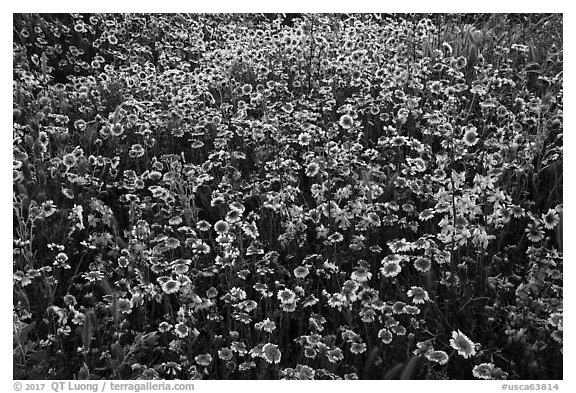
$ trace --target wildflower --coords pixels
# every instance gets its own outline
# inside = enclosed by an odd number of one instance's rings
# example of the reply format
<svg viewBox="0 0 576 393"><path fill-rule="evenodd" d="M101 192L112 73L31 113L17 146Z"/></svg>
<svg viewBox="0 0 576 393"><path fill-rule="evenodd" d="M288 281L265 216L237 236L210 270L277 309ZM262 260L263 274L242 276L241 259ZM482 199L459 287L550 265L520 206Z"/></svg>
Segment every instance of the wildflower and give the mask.
<svg viewBox="0 0 576 393"><path fill-rule="evenodd" d="M543 214L542 215L542 220L546 229L552 229L558 225L559 221L559 216L555 209L549 209L547 213Z"/></svg>
<svg viewBox="0 0 576 393"><path fill-rule="evenodd" d="M346 114L345 114L341 116L339 122L340 126L345 129L350 129L353 125L354 121L352 117L350 115Z"/></svg>
<svg viewBox="0 0 576 393"><path fill-rule="evenodd" d="M465 358L472 357L476 355L475 345L468 337L458 330L457 332L455 331L452 332L452 339L450 339L450 343L451 347L457 350L459 354Z"/></svg>
<svg viewBox="0 0 576 393"><path fill-rule="evenodd" d="M178 363L171 361L169 362L163 363L165 370L168 375L173 375L173 376L177 374L177 372L181 371L181 367Z"/></svg>
<svg viewBox="0 0 576 393"><path fill-rule="evenodd" d="M123 134L124 130L124 127L119 123L114 123L110 128L110 132L112 135L117 137Z"/></svg>
<svg viewBox="0 0 576 393"><path fill-rule="evenodd" d="M315 375L315 370L312 368L308 366L304 365L298 365L296 368L298 372L298 376L300 380L313 380Z"/></svg>
<svg viewBox="0 0 576 393"><path fill-rule="evenodd" d="M242 92L244 95L248 95L252 92L253 88L252 85L246 84L242 86Z"/></svg>
<svg viewBox="0 0 576 393"><path fill-rule="evenodd" d="M332 363L335 363L344 359L344 355L341 349L337 347L327 351L326 354L327 359Z"/></svg>
<svg viewBox="0 0 576 393"><path fill-rule="evenodd" d="M379 330L378 334L378 338L380 338L384 344L389 344L392 342L393 336L391 332L387 329L383 328Z"/></svg>
<svg viewBox="0 0 576 393"><path fill-rule="evenodd" d="M494 365L491 363L482 363L482 364L474 366L473 370L472 371L474 377L481 379L489 380L493 379L492 374L494 369Z"/></svg>
<svg viewBox="0 0 576 393"><path fill-rule="evenodd" d="M122 313L130 313L132 310L132 304L130 300L122 298L120 298L117 303L118 311Z"/></svg>
<svg viewBox="0 0 576 393"><path fill-rule="evenodd" d="M548 321L551 325L558 328L558 330L563 330L563 314L559 313L552 313L549 318Z"/></svg>
<svg viewBox="0 0 576 393"><path fill-rule="evenodd" d="M68 153L70 154L66 154L63 158L63 162L67 169L69 169L75 166L76 164L76 157L72 154Z"/></svg>
<svg viewBox="0 0 576 393"><path fill-rule="evenodd" d="M267 318L263 321L262 322L262 330L263 330L269 333L273 333L271 332L276 329L276 324L268 318Z"/></svg>
<svg viewBox="0 0 576 393"><path fill-rule="evenodd" d="M540 242L544 237L544 232L538 224L539 223L528 223L527 228L526 227L525 231L527 234L528 239L532 242Z"/></svg>
<svg viewBox="0 0 576 393"><path fill-rule="evenodd" d="M470 126L466 127L465 126L465 131L463 139L464 143L469 146L474 146L478 141L478 135L476 127Z"/></svg>
<svg viewBox="0 0 576 393"><path fill-rule="evenodd" d="M359 266L351 274L351 279L356 281L359 282L366 282L371 279L372 275L372 274L367 268Z"/></svg>
<svg viewBox="0 0 576 393"><path fill-rule="evenodd" d="M241 213L236 210L230 210L227 214L225 218L226 222L233 224L241 220Z"/></svg>
<svg viewBox="0 0 576 393"><path fill-rule="evenodd" d="M311 162L306 168L305 172L308 177L314 177L318 174L320 167L317 163L313 162Z"/></svg>
<svg viewBox="0 0 576 393"><path fill-rule="evenodd" d="M294 109L291 103L286 103L282 105L281 108L284 112L288 114L292 113Z"/></svg>
<svg viewBox="0 0 576 393"><path fill-rule="evenodd" d="M245 299L246 299L246 292L242 289L237 287L233 287L230 291L230 296L232 301L241 301Z"/></svg>
<svg viewBox="0 0 576 393"><path fill-rule="evenodd" d="M303 132L298 135L298 143L302 146L308 146L311 140L311 135L307 132Z"/></svg>
<svg viewBox="0 0 576 393"><path fill-rule="evenodd" d="M466 67L467 63L467 59L463 56L461 56L457 58L454 65L455 65L456 68L461 69L465 67Z"/></svg>
<svg viewBox="0 0 576 393"><path fill-rule="evenodd" d="M208 231L211 227L210 223L204 220L199 220L196 224L197 229L203 232Z"/></svg>
<svg viewBox="0 0 576 393"><path fill-rule="evenodd" d="M171 279L168 280L162 284L162 290L167 294L173 294L178 292L181 286L181 285L180 281L179 281Z"/></svg>
<svg viewBox="0 0 576 393"><path fill-rule="evenodd" d="M399 262L397 261L386 261L380 269L381 272L384 277L395 277L401 272L401 268Z"/></svg>
<svg viewBox="0 0 576 393"><path fill-rule="evenodd" d="M304 278L309 274L309 270L307 267L303 266L300 266L294 269L294 276L297 278Z"/></svg>
<svg viewBox="0 0 576 393"><path fill-rule="evenodd" d="M54 205L52 200L48 200L44 202L43 202L41 206L41 210L42 214L44 217L48 217L54 214L56 210L56 205Z"/></svg>
<svg viewBox="0 0 576 393"><path fill-rule="evenodd" d="M209 354L202 354L195 357L196 364L197 363L203 366L207 366L211 363L212 359L212 356Z"/></svg>
<svg viewBox="0 0 576 393"><path fill-rule="evenodd" d="M79 131L84 131L86 128L86 123L84 120L80 119L74 122L74 128Z"/></svg>
<svg viewBox="0 0 576 393"><path fill-rule="evenodd" d="M317 352L313 347L307 346L304 349L304 356L308 358L313 359L317 356Z"/></svg>
<svg viewBox="0 0 576 393"><path fill-rule="evenodd" d="M409 291L408 289L407 295L412 298L413 303L418 304L422 304L429 300L430 300L427 291L424 290L420 287L414 286L413 285Z"/></svg>
<svg viewBox="0 0 576 393"><path fill-rule="evenodd" d="M226 221L220 220L214 224L214 228L217 233L221 235L226 233L229 231L230 227L230 226Z"/></svg>
<svg viewBox="0 0 576 393"><path fill-rule="evenodd" d="M444 351L436 350L432 350L434 351L427 352L425 355L428 360L433 361L442 365L446 364L449 359L448 355Z"/></svg>
<svg viewBox="0 0 576 393"><path fill-rule="evenodd" d="M189 328L184 323L180 322L181 323L176 324L174 328L176 334L181 338L187 337Z"/></svg>
<svg viewBox="0 0 576 393"><path fill-rule="evenodd" d="M429 258L423 257L419 257L413 262L415 269L421 272L424 273L427 273L431 266L431 262Z"/></svg>
<svg viewBox="0 0 576 393"><path fill-rule="evenodd" d="M267 362L271 364L276 364L280 362L281 357L281 353L277 345L269 343L266 343L262 348L262 355Z"/></svg>
<svg viewBox="0 0 576 393"><path fill-rule="evenodd" d="M296 309L296 301L292 301L294 302L288 302L282 303L282 310L286 312L294 312Z"/></svg>
<svg viewBox="0 0 576 393"><path fill-rule="evenodd" d="M227 348L222 348L222 349L218 351L218 354L219 358L225 361L228 361L232 359L233 355L233 353L231 349Z"/></svg>
<svg viewBox="0 0 576 393"><path fill-rule="evenodd" d="M68 255L62 252L61 252L56 256L55 261L56 259L55 263L61 264L65 263L68 259Z"/></svg>
<svg viewBox="0 0 576 393"><path fill-rule="evenodd" d="M172 327L172 325L165 321L164 321L159 324L158 329L159 332L162 333L168 332Z"/></svg>
<svg viewBox="0 0 576 393"><path fill-rule="evenodd" d="M515 218L520 218L524 216L525 214L524 209L521 207L517 205L509 205L509 208L512 214Z"/></svg>
<svg viewBox="0 0 576 393"><path fill-rule="evenodd" d="M218 292L216 288L212 287L206 291L207 298L208 297L210 299L215 298L217 296Z"/></svg>

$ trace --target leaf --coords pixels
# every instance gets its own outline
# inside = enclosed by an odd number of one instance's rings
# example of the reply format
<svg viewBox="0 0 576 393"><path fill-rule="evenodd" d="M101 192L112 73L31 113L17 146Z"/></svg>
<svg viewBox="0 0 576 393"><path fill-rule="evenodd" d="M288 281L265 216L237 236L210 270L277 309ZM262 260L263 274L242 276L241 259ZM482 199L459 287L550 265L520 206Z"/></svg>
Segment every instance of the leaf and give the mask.
<svg viewBox="0 0 576 393"><path fill-rule="evenodd" d="M417 369L419 358L418 356L413 356L415 357L412 357L404 368L400 376L401 381L402 380L406 380L413 379L414 376Z"/></svg>
<svg viewBox="0 0 576 393"><path fill-rule="evenodd" d="M90 372L88 367L85 362L83 364L79 371L78 372L77 376L78 380L89 380L90 378Z"/></svg>
<svg viewBox="0 0 576 393"><path fill-rule="evenodd" d="M366 364L363 373L364 378L366 378L370 369L375 362L378 357L379 352L379 348L375 347L370 353L366 361Z"/></svg>
<svg viewBox="0 0 576 393"><path fill-rule="evenodd" d="M391 369L384 375L383 379L388 380L396 379L400 374L403 368L403 363L399 363Z"/></svg>

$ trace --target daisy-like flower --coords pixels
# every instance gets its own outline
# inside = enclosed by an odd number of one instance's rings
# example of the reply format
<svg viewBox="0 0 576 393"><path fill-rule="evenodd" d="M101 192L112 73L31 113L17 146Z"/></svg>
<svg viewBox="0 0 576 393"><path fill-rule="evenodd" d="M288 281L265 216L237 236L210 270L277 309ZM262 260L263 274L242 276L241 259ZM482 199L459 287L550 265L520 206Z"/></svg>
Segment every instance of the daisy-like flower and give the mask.
<svg viewBox="0 0 576 393"><path fill-rule="evenodd" d="M414 286L412 286L410 290L407 291L407 295L412 298L412 302L415 304L423 304L427 301L430 300L427 291L426 291L420 287Z"/></svg>
<svg viewBox="0 0 576 393"><path fill-rule="evenodd" d="M85 121L81 119L74 121L74 128L78 130L79 131L83 131L86 129L86 125L87 126Z"/></svg>
<svg viewBox="0 0 576 393"><path fill-rule="evenodd" d="M563 330L563 314L561 313L552 313L548 319L548 322L553 326L558 328L558 330Z"/></svg>
<svg viewBox="0 0 576 393"><path fill-rule="evenodd" d="M520 218L524 216L525 214L525 212L523 208L517 205L510 205L509 208L512 214L515 218Z"/></svg>
<svg viewBox="0 0 576 393"><path fill-rule="evenodd" d="M449 358L446 352L437 350L432 351L428 352L425 355L428 360L433 361L442 365L446 364Z"/></svg>
<svg viewBox="0 0 576 393"><path fill-rule="evenodd" d="M269 343L266 343L262 348L262 355L267 362L271 364L276 364L280 362L281 357L281 353L277 345Z"/></svg>
<svg viewBox="0 0 576 393"><path fill-rule="evenodd" d="M52 200L48 200L44 202L43 202L41 206L41 210L42 214L44 217L48 217L52 215L56 212L56 205L54 205Z"/></svg>
<svg viewBox="0 0 576 393"><path fill-rule="evenodd" d="M230 226L226 221L220 220L214 224L214 228L216 232L220 235L224 234L228 232L230 228Z"/></svg>
<svg viewBox="0 0 576 393"><path fill-rule="evenodd" d="M298 278L304 278L309 274L309 270L307 267L303 266L297 266L299 267L295 268L293 272L295 277Z"/></svg>
<svg viewBox="0 0 576 393"><path fill-rule="evenodd" d="M305 174L309 177L314 177L318 174L320 167L317 163L313 162L312 162L306 167Z"/></svg>
<svg viewBox="0 0 576 393"><path fill-rule="evenodd" d="M544 232L541 228L537 223L528 223L527 228L526 227L525 231L527 234L528 239L532 242L540 242L544 237Z"/></svg>
<svg viewBox="0 0 576 393"><path fill-rule="evenodd" d="M354 121L352 117L351 116L347 114L343 114L340 118L339 123L342 128L346 129L350 129L353 125Z"/></svg>
<svg viewBox="0 0 576 393"><path fill-rule="evenodd" d="M169 332L172 327L172 325L165 321L164 321L160 323L158 327L158 331L161 333Z"/></svg>
<svg viewBox="0 0 576 393"><path fill-rule="evenodd" d="M246 293L243 289L236 287L232 287L234 288L230 289L230 296L232 301L241 301L245 299L246 299Z"/></svg>
<svg viewBox="0 0 576 393"><path fill-rule="evenodd" d="M168 280L162 284L162 290L167 294L173 294L178 292L181 286L181 285L180 281L171 279Z"/></svg>
<svg viewBox="0 0 576 393"><path fill-rule="evenodd" d="M401 239L400 239L390 242L387 243L388 246L393 253L406 252L411 250L412 248L411 244L407 242L405 238Z"/></svg>
<svg viewBox="0 0 576 393"><path fill-rule="evenodd" d="M110 132L112 135L117 137L123 134L124 130L124 127L119 123L114 123L110 128Z"/></svg>
<svg viewBox="0 0 576 393"><path fill-rule="evenodd" d="M244 205L242 203L238 202L233 202L229 204L229 208L238 212L241 214L244 213L245 209L246 209Z"/></svg>
<svg viewBox="0 0 576 393"><path fill-rule="evenodd" d="M402 271L399 261L386 261L380 269L381 273L384 277L395 277Z"/></svg>
<svg viewBox="0 0 576 393"><path fill-rule="evenodd" d="M382 328L384 329L380 329L378 333L378 338L380 338L384 344L389 344L391 343L393 338L393 334L387 329L386 329Z"/></svg>
<svg viewBox="0 0 576 393"><path fill-rule="evenodd" d="M298 135L298 143L302 146L308 146L311 140L311 136L310 133L306 132L303 132Z"/></svg>
<svg viewBox="0 0 576 393"><path fill-rule="evenodd" d="M128 314L129 313L132 311L132 304L130 300L123 298L119 298L121 299L118 299L117 307L119 312Z"/></svg>
<svg viewBox="0 0 576 393"><path fill-rule="evenodd" d="M452 339L450 339L450 343L451 347L458 351L458 353L466 359L472 357L476 355L475 343L472 342L468 337L458 330L457 332L455 331L452 332Z"/></svg>
<svg viewBox="0 0 576 393"><path fill-rule="evenodd" d="M470 126L466 127L465 126L465 130L463 138L464 143L469 146L474 146L478 141L478 135L476 127Z"/></svg>
<svg viewBox="0 0 576 393"><path fill-rule="evenodd" d="M332 363L335 363L344 359L344 355L341 349L337 347L327 351L326 354L327 359Z"/></svg>
<svg viewBox="0 0 576 393"><path fill-rule="evenodd" d="M276 324L268 318L267 318L263 321L262 322L262 330L263 330L269 333L273 333L271 332L276 329Z"/></svg>
<svg viewBox="0 0 576 393"><path fill-rule="evenodd" d="M176 324L174 328L175 333L181 338L183 338L187 336L189 331L188 327L183 323L181 322L177 324Z"/></svg>
<svg viewBox="0 0 576 393"><path fill-rule="evenodd" d="M304 365L298 365L297 368L298 374L298 378L301 380L313 380L315 375L315 370L312 368L308 366Z"/></svg>
<svg viewBox="0 0 576 393"><path fill-rule="evenodd" d="M207 366L211 363L212 359L212 356L209 354L202 354L195 357L196 364L197 363L203 366Z"/></svg>
<svg viewBox="0 0 576 393"><path fill-rule="evenodd" d="M252 85L246 84L242 86L242 92L244 95L248 95L252 92L253 88Z"/></svg>
<svg viewBox="0 0 576 393"><path fill-rule="evenodd" d="M277 297L283 304L291 303L295 301L296 297L296 295L292 290L288 289L283 289L278 292Z"/></svg>
<svg viewBox="0 0 576 393"><path fill-rule="evenodd" d="M231 360L233 356L233 352L231 349L227 348L222 348L222 349L218 351L218 354L219 358L225 361L227 361Z"/></svg>
<svg viewBox="0 0 576 393"><path fill-rule="evenodd" d="M244 222L242 229L245 234L255 239L259 236L259 233L255 222L250 223Z"/></svg>
<svg viewBox="0 0 576 393"><path fill-rule="evenodd" d="M431 262L429 258L423 257L418 257L414 262L413 264L416 270L420 271L420 272L424 273L428 272L431 266Z"/></svg>
<svg viewBox="0 0 576 393"><path fill-rule="evenodd" d="M225 219L227 223L233 224L241 220L241 214L239 211L235 210L230 210L227 214Z"/></svg>
<svg viewBox="0 0 576 393"><path fill-rule="evenodd" d="M174 273L179 274L184 274L189 271L189 267L187 264L183 263L178 263L172 266L172 268Z"/></svg>
<svg viewBox="0 0 576 393"><path fill-rule="evenodd" d="M218 290L216 288L212 287L206 291L207 298L211 299L217 296L218 294Z"/></svg>
<svg viewBox="0 0 576 393"><path fill-rule="evenodd" d="M474 377L481 379L489 380L494 379L492 375L494 370L494 365L491 363L484 363L477 365L473 368L472 372Z"/></svg>
<svg viewBox="0 0 576 393"><path fill-rule="evenodd" d="M542 221L546 229L552 229L558 225L559 221L559 216L555 209L549 209L547 213L543 214L542 215Z"/></svg>
<svg viewBox="0 0 576 393"><path fill-rule="evenodd" d="M69 153L69 154L64 155L63 159L62 163L63 162L67 169L69 169L75 166L76 164L76 158L73 154Z"/></svg>
<svg viewBox="0 0 576 393"><path fill-rule="evenodd" d="M351 274L351 279L358 282L365 282L371 279L372 275L372 274L367 268L360 266L355 269Z"/></svg>
<svg viewBox="0 0 576 393"><path fill-rule="evenodd" d="M282 105L281 108L284 112L288 114L292 113L294 109L292 104L290 103L286 103Z"/></svg>
<svg viewBox="0 0 576 393"><path fill-rule="evenodd" d="M294 301L292 302L282 303L282 310L286 312L294 312L296 309L296 301Z"/></svg>
<svg viewBox="0 0 576 393"><path fill-rule="evenodd" d="M317 352L313 347L307 346L306 346L304 350L304 356L308 358L313 359L317 356Z"/></svg>

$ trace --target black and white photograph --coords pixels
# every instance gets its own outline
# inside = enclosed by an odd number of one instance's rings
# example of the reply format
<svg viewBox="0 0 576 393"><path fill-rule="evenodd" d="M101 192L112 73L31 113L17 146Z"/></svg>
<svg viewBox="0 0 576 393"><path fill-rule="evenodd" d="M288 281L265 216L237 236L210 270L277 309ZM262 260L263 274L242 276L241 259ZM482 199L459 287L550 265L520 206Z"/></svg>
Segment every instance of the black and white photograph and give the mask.
<svg viewBox="0 0 576 393"><path fill-rule="evenodd" d="M14 389L56 391L50 380L70 381L58 391L81 391L93 381L133 381L153 389L146 381L191 383L200 380L377 380L379 392L394 380L499 381L494 390L561 390L563 378L564 247L570 248L563 235L564 14L557 12L386 12L386 4L373 3L372 12L125 12L55 13L13 12L12 17L13 192L12 197L12 371ZM30 380L45 380L46 388L34 388Z"/></svg>

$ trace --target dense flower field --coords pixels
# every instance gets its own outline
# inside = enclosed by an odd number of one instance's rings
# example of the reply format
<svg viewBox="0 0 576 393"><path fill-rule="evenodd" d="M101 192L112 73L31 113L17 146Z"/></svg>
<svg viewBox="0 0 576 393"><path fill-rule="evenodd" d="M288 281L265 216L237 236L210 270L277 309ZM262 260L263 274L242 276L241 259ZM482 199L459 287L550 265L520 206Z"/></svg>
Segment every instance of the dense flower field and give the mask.
<svg viewBox="0 0 576 393"><path fill-rule="evenodd" d="M563 303L562 286L563 52L561 15L386 15L130 14L14 14L13 24L13 283L14 379L562 379Z"/></svg>

